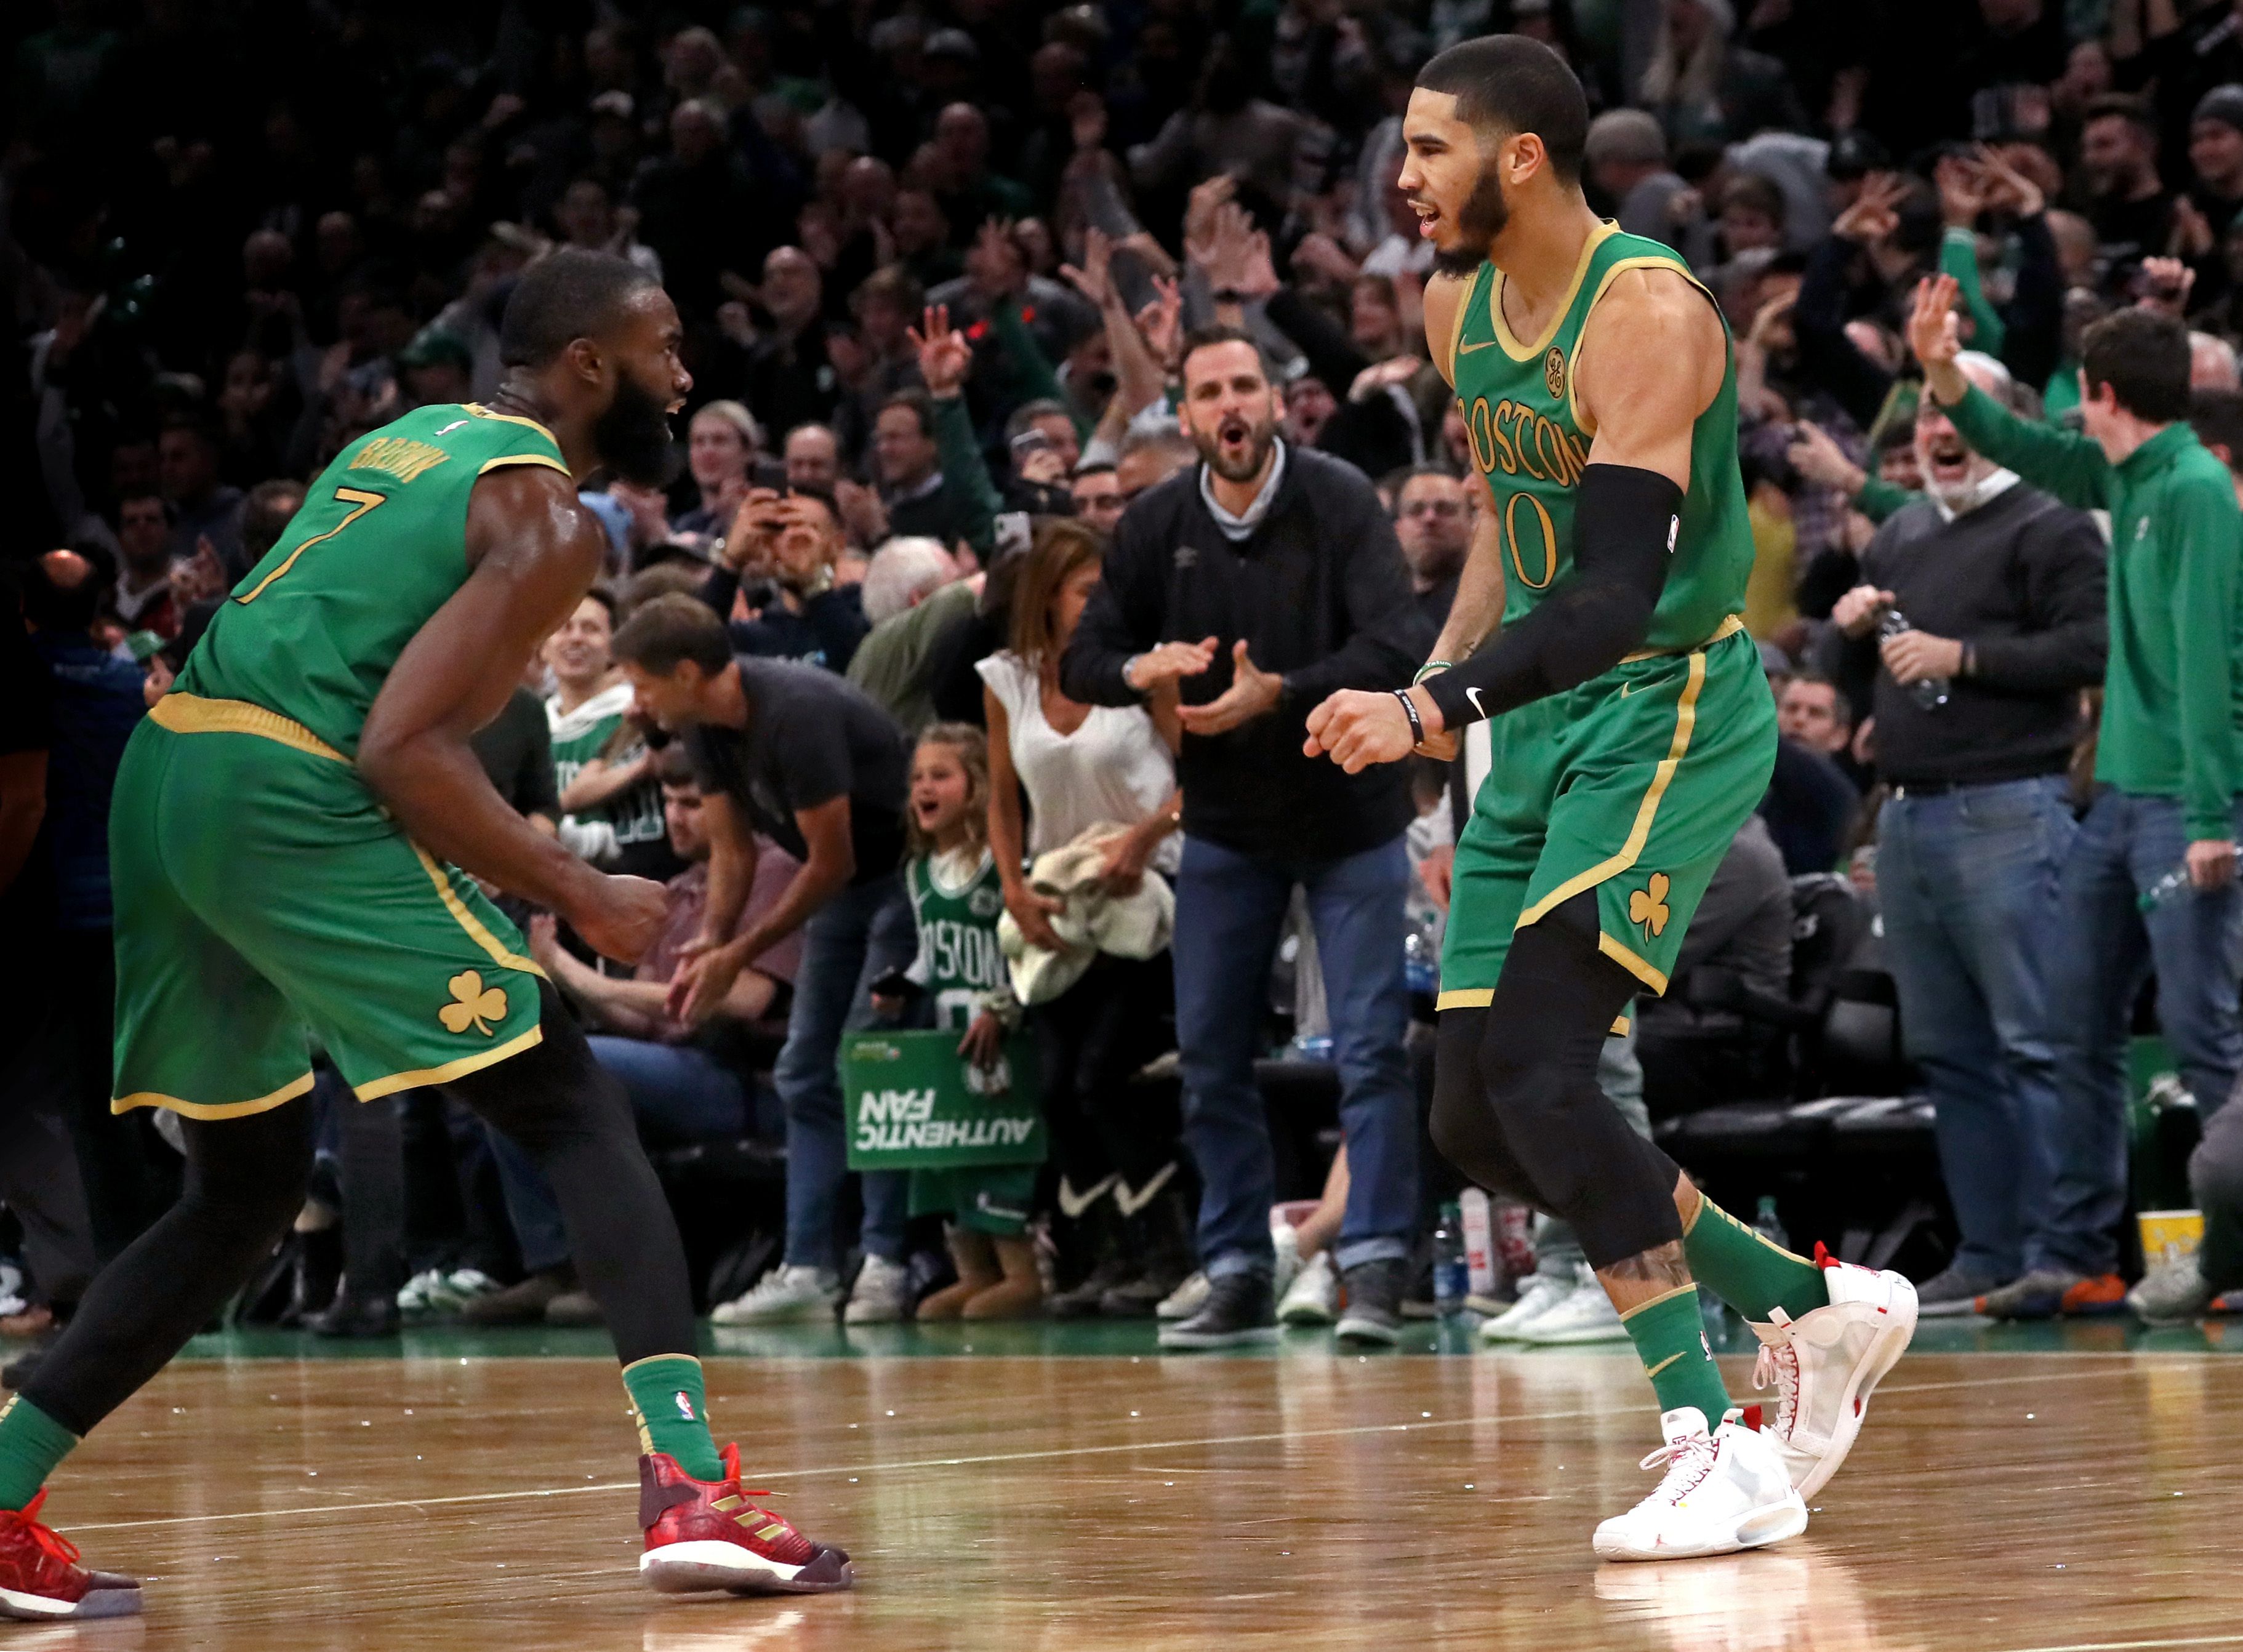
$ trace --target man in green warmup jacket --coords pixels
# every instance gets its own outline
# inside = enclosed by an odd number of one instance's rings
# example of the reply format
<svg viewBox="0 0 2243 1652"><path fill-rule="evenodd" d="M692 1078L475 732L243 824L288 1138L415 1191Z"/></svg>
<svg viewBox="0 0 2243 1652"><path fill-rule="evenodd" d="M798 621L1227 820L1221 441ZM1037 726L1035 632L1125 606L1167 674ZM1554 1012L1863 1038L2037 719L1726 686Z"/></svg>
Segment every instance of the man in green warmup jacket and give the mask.
<svg viewBox="0 0 2243 1652"><path fill-rule="evenodd" d="M2243 785L2243 519L2227 469L2187 425L2189 343L2182 323L2138 307L2100 320L2082 339L2082 436L2021 420L1970 384L1956 365L1955 281L1944 276L1919 284L1909 334L1931 393L1974 448L2072 505L2110 512L2109 658L2092 803L2062 873L2060 895L2067 941L2051 963L2048 1003L2058 1075L2053 1194L2027 1241L2024 1277L1977 1302L1980 1311L2008 1318L2117 1310L2124 1300L2112 1231L2125 1204L2124 1104L2128 1016L2145 970L2156 970L2159 1017L2185 1083L2207 1114L2226 1102L2243 1058L2233 957L2243 912L2236 881L2237 792Z"/></svg>

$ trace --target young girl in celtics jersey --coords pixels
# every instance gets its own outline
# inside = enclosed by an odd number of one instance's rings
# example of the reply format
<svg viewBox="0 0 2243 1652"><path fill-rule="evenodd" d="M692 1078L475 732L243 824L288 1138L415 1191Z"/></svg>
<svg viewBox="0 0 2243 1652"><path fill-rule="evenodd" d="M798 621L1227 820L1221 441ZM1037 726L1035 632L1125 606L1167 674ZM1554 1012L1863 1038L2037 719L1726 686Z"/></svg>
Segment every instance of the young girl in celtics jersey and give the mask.
<svg viewBox="0 0 2243 1652"><path fill-rule="evenodd" d="M996 930L1004 908L1002 885L987 839L988 769L986 735L969 725L938 724L922 734L913 755L907 813L909 851L905 876L919 931L919 953L909 974L932 998L936 1028L963 1033L958 1054L983 1073L995 1075L1002 1062L1006 1035L1020 1018ZM916 1312L919 1319L1013 1318L1033 1312L1041 1304L1041 1286L1028 1226L1036 1170L1034 1165L989 1165L912 1171L909 1197L912 1215L941 1213L958 1282L924 1298Z"/></svg>

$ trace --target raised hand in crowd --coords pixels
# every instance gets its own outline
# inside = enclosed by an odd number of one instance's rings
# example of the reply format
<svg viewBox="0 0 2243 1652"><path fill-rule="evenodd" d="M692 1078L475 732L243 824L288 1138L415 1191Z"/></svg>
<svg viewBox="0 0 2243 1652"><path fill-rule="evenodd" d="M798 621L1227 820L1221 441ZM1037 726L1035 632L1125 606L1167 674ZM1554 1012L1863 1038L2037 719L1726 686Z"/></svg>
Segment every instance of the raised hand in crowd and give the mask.
<svg viewBox="0 0 2243 1652"><path fill-rule="evenodd" d="M1989 203L1984 170L1976 159L1952 153L1941 156L1934 165L1934 178L1943 223L1947 228L1972 230Z"/></svg>
<svg viewBox="0 0 2243 1652"><path fill-rule="evenodd" d="M917 354L921 378L930 394L940 400L957 396L973 363L973 347L963 333L951 327L947 306L929 306L923 313L921 327L907 329L907 337Z"/></svg>
<svg viewBox="0 0 2243 1652"><path fill-rule="evenodd" d="M2023 172L2011 165L1997 148L1980 145L1974 156L1980 168L1984 201L1988 207L2006 212L2020 220L2037 217L2044 210L2045 199L2042 187Z"/></svg>
<svg viewBox="0 0 2243 1652"><path fill-rule="evenodd" d="M1865 178L1854 202L1831 224L1831 233L1864 246L1883 240L1899 227L1897 207L1909 192L1906 180L1896 172L1871 172Z"/></svg>
<svg viewBox="0 0 2243 1652"><path fill-rule="evenodd" d="M1120 300L1111 272L1112 239L1094 225L1085 230L1083 240L1083 260L1081 267L1072 264L1062 264L1060 274L1089 302L1101 311Z"/></svg>
<svg viewBox="0 0 2243 1652"><path fill-rule="evenodd" d="M2195 271L2177 257L2151 257L2143 259L2136 281L2139 307L2185 321L2188 299L2195 280Z"/></svg>
<svg viewBox="0 0 2243 1652"><path fill-rule="evenodd" d="M724 562L744 579L765 575L772 565L777 539L786 525L783 496L771 488L758 487L748 489L733 516L722 544Z"/></svg>
<svg viewBox="0 0 2243 1652"><path fill-rule="evenodd" d="M1816 423L1801 419L1794 427L1793 439L1787 449L1787 456L1795 470L1807 480L1836 489L1849 499L1859 492L1867 479L1863 469L1851 462L1835 441Z"/></svg>
<svg viewBox="0 0 2243 1652"><path fill-rule="evenodd" d="M1164 374L1174 374L1181 368L1182 295L1178 280L1156 274L1152 280L1157 297L1138 312L1134 322L1148 352Z"/></svg>
<svg viewBox="0 0 2243 1652"><path fill-rule="evenodd" d="M1916 287L1906 331L1910 347L1925 372L1926 381L1937 401L1950 405L1963 399L1969 387L1956 361L1961 351L1959 320L1955 307L1959 287L1954 277L1943 273L1921 279Z"/></svg>

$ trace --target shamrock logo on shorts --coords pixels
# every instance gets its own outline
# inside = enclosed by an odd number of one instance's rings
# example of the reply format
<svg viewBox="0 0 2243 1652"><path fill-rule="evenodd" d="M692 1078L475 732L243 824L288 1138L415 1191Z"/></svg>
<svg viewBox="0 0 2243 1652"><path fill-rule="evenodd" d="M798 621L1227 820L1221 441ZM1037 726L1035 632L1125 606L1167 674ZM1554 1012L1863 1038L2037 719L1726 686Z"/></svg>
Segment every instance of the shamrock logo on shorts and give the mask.
<svg viewBox="0 0 2243 1652"><path fill-rule="evenodd" d="M451 978L447 985L454 1001L441 1008L438 1017L447 1030L461 1035L472 1028L488 1037L494 1035L492 1022L503 1019L509 1005L505 990L496 986L486 988L479 972L470 969Z"/></svg>
<svg viewBox="0 0 2243 1652"><path fill-rule="evenodd" d="M1645 927L1655 937L1662 933L1671 912L1666 900L1671 880L1663 872L1651 874L1647 888L1630 893L1628 914L1631 921Z"/></svg>

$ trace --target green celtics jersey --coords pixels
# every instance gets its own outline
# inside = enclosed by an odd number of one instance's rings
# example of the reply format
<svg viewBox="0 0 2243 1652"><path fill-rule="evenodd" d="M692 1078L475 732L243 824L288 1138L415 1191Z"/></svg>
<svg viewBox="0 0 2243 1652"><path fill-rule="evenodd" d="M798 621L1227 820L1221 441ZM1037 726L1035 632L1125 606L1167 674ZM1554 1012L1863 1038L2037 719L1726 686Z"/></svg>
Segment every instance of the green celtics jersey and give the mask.
<svg viewBox="0 0 2243 1652"><path fill-rule="evenodd" d="M1575 500L1593 437L1574 398L1576 370L1597 304L1618 274L1641 266L1669 268L1699 286L1684 262L1667 246L1606 226L1588 239L1566 303L1550 329L1531 343L1515 338L1503 319L1501 272L1484 262L1469 284L1451 342L1452 379L1476 465L1489 483L1505 559L1505 624L1520 619L1573 562ZM1690 476L1664 587L1645 641L1650 651L1681 651L1705 643L1741 610L1754 549L1739 467L1735 369L1731 351L1719 394L1694 425Z"/></svg>
<svg viewBox="0 0 2243 1652"><path fill-rule="evenodd" d="M910 974L933 997L938 1028L964 1030L980 1011L1010 1001L1009 977L998 941L997 924L1004 907L1001 881L993 855L986 848L973 863L960 854L915 857L906 866L906 883L918 927L919 953Z"/></svg>
<svg viewBox="0 0 2243 1652"><path fill-rule="evenodd" d="M364 719L405 645L468 577L464 530L470 492L480 475L502 467L534 464L568 473L552 433L534 421L469 405L438 404L419 408L348 445L315 481L286 532L225 602L180 677L178 690L203 698L247 702L302 725L345 756L354 756Z"/></svg>
<svg viewBox="0 0 2243 1652"><path fill-rule="evenodd" d="M615 738L635 700L629 683L619 683L602 691L568 712L562 712L557 696L546 703L557 791L564 793L592 761L603 758L617 765L635 762L645 753L644 742L635 735L619 743ZM657 846L657 855L666 852L667 831L661 785L650 781L615 797L589 813L589 818L607 822L613 828L616 847L625 855L624 870L651 876L663 869L657 865L643 865L630 857L634 846ZM607 865L603 850L592 857Z"/></svg>

